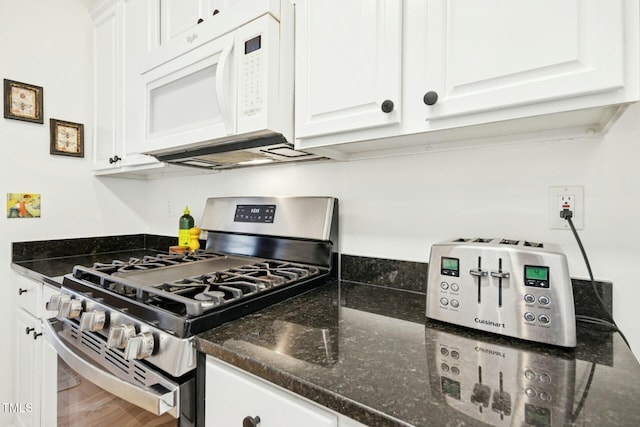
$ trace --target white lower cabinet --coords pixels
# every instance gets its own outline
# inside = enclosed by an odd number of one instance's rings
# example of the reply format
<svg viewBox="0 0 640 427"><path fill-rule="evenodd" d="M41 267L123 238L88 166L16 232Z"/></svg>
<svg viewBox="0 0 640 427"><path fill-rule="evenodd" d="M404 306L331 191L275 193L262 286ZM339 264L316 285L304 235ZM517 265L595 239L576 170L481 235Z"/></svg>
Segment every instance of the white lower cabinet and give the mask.
<svg viewBox="0 0 640 427"><path fill-rule="evenodd" d="M16 322L15 337L16 347L15 384L15 397L11 405L10 411L15 415L16 425L21 426L56 426L57 358L55 351L45 340L42 321L51 314L44 309L42 301L53 293L49 287L39 282L15 275L18 286L15 287L18 294L18 302L16 310Z"/></svg>
<svg viewBox="0 0 640 427"><path fill-rule="evenodd" d="M16 416L17 426L40 426L41 404L40 387L42 343L41 330L40 320L23 309L16 309L17 315L16 323L17 327L16 347L17 351L15 376L16 380L16 398L13 403L14 407L10 409Z"/></svg>
<svg viewBox="0 0 640 427"><path fill-rule="evenodd" d="M207 379L205 401L205 420L207 426L240 427L244 425L251 425L251 417L256 423L259 416L259 427L338 427L338 415L267 382L218 360L208 355L206 373ZM248 424L243 424L245 419Z"/></svg>

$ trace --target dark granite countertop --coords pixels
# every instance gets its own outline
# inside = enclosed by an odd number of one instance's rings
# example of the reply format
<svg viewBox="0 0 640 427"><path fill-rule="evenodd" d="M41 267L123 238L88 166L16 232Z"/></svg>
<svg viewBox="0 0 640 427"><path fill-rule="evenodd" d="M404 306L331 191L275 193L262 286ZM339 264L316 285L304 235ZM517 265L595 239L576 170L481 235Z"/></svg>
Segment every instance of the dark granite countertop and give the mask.
<svg viewBox="0 0 640 427"><path fill-rule="evenodd" d="M438 324L424 323L425 296L419 293L343 281L323 287L200 334L197 338L198 349L369 426L425 426L526 425L539 426L574 425L597 426L640 426L640 410L635 403L640 396L640 365L618 334L588 330L579 325L579 344L575 351L534 344Z"/></svg>
<svg viewBox="0 0 640 427"><path fill-rule="evenodd" d="M54 286L60 286L61 277L65 274L70 273L75 265L91 266L98 262L108 263L117 260L127 261L131 258L138 258L163 252L167 252L170 246L175 244L177 239L172 237L153 235L138 234L130 235L38 241L12 242L12 257L11 268L21 274L36 280L44 282Z"/></svg>
<svg viewBox="0 0 640 427"><path fill-rule="evenodd" d="M425 299L423 284L427 265L342 255L343 282L328 285L200 334L195 341L198 349L369 426L581 425L588 426L640 426L640 409L634 404L640 396L640 365L618 334L588 330L579 324L577 348L573 352L438 324L424 323ZM133 235L112 237L12 243L11 267L20 273L55 285L72 267L163 252L175 242L175 238L150 235ZM577 314L593 315L593 293L584 281L573 280ZM598 287L610 309L611 283L597 282Z"/></svg>

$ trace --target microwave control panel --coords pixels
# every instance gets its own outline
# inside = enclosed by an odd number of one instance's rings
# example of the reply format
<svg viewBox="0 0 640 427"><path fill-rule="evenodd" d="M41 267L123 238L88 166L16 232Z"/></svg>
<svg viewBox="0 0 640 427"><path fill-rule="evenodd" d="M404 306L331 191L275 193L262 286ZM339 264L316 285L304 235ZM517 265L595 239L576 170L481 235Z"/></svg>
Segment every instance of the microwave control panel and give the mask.
<svg viewBox="0 0 640 427"><path fill-rule="evenodd" d="M264 60L262 41L262 35L258 35L244 42L243 63L244 61L244 79L245 83L243 105L243 115L248 116L259 114L262 108L263 101L262 98L262 87Z"/></svg>

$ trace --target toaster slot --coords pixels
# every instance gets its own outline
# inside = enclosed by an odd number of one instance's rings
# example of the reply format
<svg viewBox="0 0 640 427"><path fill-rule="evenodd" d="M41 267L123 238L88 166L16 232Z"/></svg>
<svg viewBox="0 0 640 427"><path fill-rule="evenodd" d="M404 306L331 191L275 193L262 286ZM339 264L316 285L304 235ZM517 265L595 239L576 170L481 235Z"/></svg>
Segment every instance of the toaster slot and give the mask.
<svg viewBox="0 0 640 427"><path fill-rule="evenodd" d="M502 308L503 296L503 279L508 279L511 273L503 271L503 262L502 258L498 258L498 271L492 271L491 276L498 279L498 306Z"/></svg>

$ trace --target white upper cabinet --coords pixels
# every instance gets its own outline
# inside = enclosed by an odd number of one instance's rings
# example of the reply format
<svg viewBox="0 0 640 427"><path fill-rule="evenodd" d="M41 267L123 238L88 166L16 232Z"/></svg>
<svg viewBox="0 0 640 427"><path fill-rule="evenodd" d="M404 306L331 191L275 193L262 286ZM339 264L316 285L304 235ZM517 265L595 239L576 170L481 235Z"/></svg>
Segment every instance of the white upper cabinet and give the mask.
<svg viewBox="0 0 640 427"><path fill-rule="evenodd" d="M315 1L303 0L296 3L296 137L302 138L356 130L398 125L401 119L402 105L401 95L402 2L393 0L354 0L350 1L332 0Z"/></svg>
<svg viewBox="0 0 640 427"><path fill-rule="evenodd" d="M163 164L152 157L140 154L139 147L143 137L144 87L139 71L140 67L140 57L150 49L148 19L150 2L131 0L98 2L92 11L94 26L94 80L95 102L94 151L93 168L96 175L115 174L129 174L133 177L146 177L150 170L164 168Z"/></svg>
<svg viewBox="0 0 640 427"><path fill-rule="evenodd" d="M160 45L164 44L196 25L202 20L203 21L213 15L215 8L213 0L160 0L158 6L159 6L160 26Z"/></svg>
<svg viewBox="0 0 640 427"><path fill-rule="evenodd" d="M640 67L640 13L638 0L487 0L480 2L473 0L385 0L353 2L297 0L296 7L296 147L336 158L349 159L411 153L490 142L545 139L603 134L629 103L640 99L639 81ZM394 102L391 113L381 112L381 104L386 98Z"/></svg>
<svg viewBox="0 0 640 427"><path fill-rule="evenodd" d="M438 93L438 100L426 117L432 119L554 100L563 98L602 92L614 92L624 88L624 2L613 0L569 0L560 2L553 0L483 1L465 0L449 1L428 1L425 25L430 30L425 41L429 89Z"/></svg>

